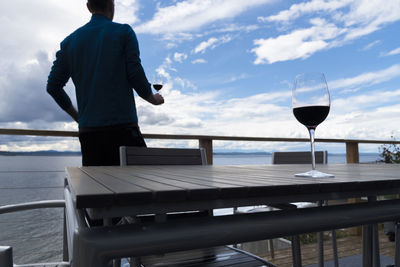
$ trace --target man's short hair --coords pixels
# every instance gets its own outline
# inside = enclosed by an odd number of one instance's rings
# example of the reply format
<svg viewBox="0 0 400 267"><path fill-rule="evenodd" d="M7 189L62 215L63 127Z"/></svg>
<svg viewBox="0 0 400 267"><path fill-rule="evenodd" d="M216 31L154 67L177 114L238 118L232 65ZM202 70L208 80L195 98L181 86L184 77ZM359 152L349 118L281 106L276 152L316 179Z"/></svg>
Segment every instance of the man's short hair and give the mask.
<svg viewBox="0 0 400 267"><path fill-rule="evenodd" d="M107 9L109 2L109 0L88 0L88 2L92 9L100 11L103 11Z"/></svg>

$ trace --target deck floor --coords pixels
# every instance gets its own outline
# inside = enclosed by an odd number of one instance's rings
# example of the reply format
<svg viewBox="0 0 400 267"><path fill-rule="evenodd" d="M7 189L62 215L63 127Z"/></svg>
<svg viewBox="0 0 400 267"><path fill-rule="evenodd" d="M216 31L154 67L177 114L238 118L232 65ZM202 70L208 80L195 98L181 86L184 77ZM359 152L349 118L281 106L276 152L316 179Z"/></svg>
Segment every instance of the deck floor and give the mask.
<svg viewBox="0 0 400 267"><path fill-rule="evenodd" d="M350 236L338 239L337 240L338 250L338 254L339 258L360 254L362 253L362 236ZM268 255L261 255L270 262L280 267L292 267L291 249L282 249L280 250L276 250L274 260ZM301 249L302 253L302 262L303 266L319 263L318 262L317 244L310 244L308 245L302 245ZM389 242L388 238L381 229L379 232L380 246L380 251L381 255L385 255L394 259L395 249L395 242ZM333 260L332 242L330 240L324 242L324 260L327 261Z"/></svg>

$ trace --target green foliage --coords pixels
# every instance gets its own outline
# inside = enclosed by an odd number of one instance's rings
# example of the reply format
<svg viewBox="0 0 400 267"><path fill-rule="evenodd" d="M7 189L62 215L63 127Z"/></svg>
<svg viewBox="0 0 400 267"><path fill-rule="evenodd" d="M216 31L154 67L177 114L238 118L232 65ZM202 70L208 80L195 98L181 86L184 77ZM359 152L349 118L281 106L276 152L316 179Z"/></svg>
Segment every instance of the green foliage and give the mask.
<svg viewBox="0 0 400 267"><path fill-rule="evenodd" d="M382 145L379 150L380 152L380 157L382 158L382 162L389 163L400 163L400 146L399 146L396 144L384 144L386 145ZM393 137L392 135L392 139L395 140Z"/></svg>

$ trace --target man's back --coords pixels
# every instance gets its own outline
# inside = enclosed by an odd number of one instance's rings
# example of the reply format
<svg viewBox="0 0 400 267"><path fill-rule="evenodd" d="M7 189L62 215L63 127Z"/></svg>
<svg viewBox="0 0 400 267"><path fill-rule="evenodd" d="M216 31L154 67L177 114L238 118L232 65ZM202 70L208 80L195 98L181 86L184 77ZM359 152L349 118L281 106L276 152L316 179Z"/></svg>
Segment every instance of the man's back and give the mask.
<svg viewBox="0 0 400 267"><path fill-rule="evenodd" d="M129 25L118 24L99 14L94 14L90 22L77 30L65 39L61 44L61 49L57 54L57 58L49 77L49 85L51 89L53 80L64 81L66 76L70 76L76 88L79 116L79 128L94 127L100 127L121 124L137 123L137 117L133 93L131 89L133 86L140 96L147 98L151 93L150 85L144 75L137 75L138 72L144 72L140 63L139 50L136 37Z"/></svg>

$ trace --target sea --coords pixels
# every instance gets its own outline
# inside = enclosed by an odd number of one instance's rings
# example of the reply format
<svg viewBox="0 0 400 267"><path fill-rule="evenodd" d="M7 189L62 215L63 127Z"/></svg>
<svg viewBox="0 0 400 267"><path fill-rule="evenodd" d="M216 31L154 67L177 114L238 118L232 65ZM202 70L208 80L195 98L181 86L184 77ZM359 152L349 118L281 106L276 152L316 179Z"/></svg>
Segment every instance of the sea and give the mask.
<svg viewBox="0 0 400 267"><path fill-rule="evenodd" d="M0 156L0 206L25 202L56 199L63 199L63 189L66 166L81 166L81 156L21 156ZM0 246L13 246L14 264L62 261L63 210L58 208L46 209L26 211L7 214L0 214ZM214 165L248 165L271 164L271 154L233 153L223 153L214 155ZM337 164L346 163L345 154L330 154L328 158L328 164ZM374 163L379 159L379 155L374 153L364 154L360 153L360 162Z"/></svg>

